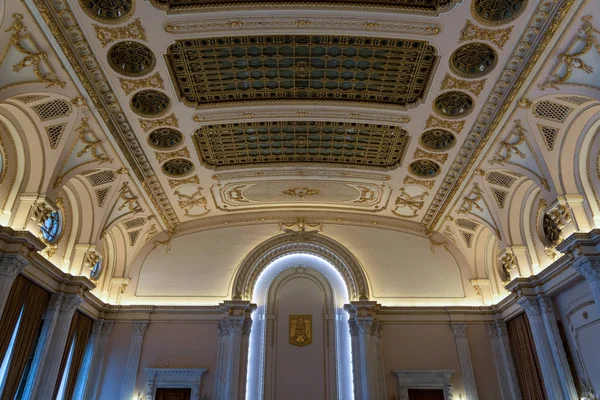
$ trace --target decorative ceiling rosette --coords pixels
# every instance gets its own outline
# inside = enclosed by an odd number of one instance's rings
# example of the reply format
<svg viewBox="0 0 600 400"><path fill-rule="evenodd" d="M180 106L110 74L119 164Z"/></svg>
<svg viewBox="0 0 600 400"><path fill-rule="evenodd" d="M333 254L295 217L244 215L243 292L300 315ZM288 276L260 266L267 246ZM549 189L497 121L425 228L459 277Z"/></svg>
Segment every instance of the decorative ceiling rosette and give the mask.
<svg viewBox="0 0 600 400"><path fill-rule="evenodd" d="M111 24L115 24L120 23L129 18L133 14L135 7L134 0L79 0L82 9L92 18L100 22Z"/></svg>
<svg viewBox="0 0 600 400"><path fill-rule="evenodd" d="M159 91L153 90L142 90L142 91L135 93L130 100L132 110L137 114L143 117L150 118L154 118L162 116L168 112L171 105L171 101L167 95Z"/></svg>
<svg viewBox="0 0 600 400"><path fill-rule="evenodd" d="M443 93L436 98L434 102L434 110L440 115L447 118L461 118L466 116L472 112L474 107L474 102L471 96L463 92L457 91L449 91L444 93Z"/></svg>
<svg viewBox="0 0 600 400"><path fill-rule="evenodd" d="M150 133L148 137L148 143L154 148L158 150L168 150L173 149L179 146L183 143L183 134L179 131L168 127L164 127L155 130Z"/></svg>
<svg viewBox="0 0 600 400"><path fill-rule="evenodd" d="M138 77L143 76L151 72L154 68L156 63L156 59L152 51L146 46L140 43L133 41L122 41L114 45L109 49L107 57L109 65L117 72L123 75L133 77Z"/></svg>
<svg viewBox="0 0 600 400"><path fill-rule="evenodd" d="M450 58L450 67L455 74L464 78L477 78L486 75L494 69L497 64L498 56L495 50L490 46L484 43L476 42L463 45L453 52Z"/></svg>
<svg viewBox="0 0 600 400"><path fill-rule="evenodd" d="M443 129L431 129L422 133L420 139L421 143L426 149L434 151L445 151L451 149L456 143L456 138L454 134L447 130Z"/></svg>

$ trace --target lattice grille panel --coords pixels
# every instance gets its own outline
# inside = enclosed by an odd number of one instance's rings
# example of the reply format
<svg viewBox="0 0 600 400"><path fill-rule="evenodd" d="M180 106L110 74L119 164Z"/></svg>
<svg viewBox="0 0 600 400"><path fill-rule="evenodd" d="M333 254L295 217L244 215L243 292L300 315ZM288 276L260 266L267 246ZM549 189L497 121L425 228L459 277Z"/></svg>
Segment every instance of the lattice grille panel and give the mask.
<svg viewBox="0 0 600 400"><path fill-rule="evenodd" d="M362 37L302 35L228 37L178 40L168 48L166 58L179 97L190 106L199 106L209 103L256 100L347 100L404 106L421 102L427 92L438 58L434 47L424 41Z"/></svg>
<svg viewBox="0 0 600 400"><path fill-rule="evenodd" d="M140 228L139 230L133 231L128 232L130 246L134 246L140 234L141 230Z"/></svg>
<svg viewBox="0 0 600 400"><path fill-rule="evenodd" d="M554 147L559 130L559 129L551 127L546 126L538 125L538 127L548 149L548 150L552 151Z"/></svg>
<svg viewBox="0 0 600 400"><path fill-rule="evenodd" d="M541 101L535 105L533 112L538 118L540 118L562 123L566 119L569 114L573 109L569 107L549 101Z"/></svg>
<svg viewBox="0 0 600 400"><path fill-rule="evenodd" d="M47 98L49 97L45 95L22 95L24 96L20 96L13 98L26 104L30 103Z"/></svg>
<svg viewBox="0 0 600 400"><path fill-rule="evenodd" d="M461 230L460 232L468 248L471 248L473 243L474 234L466 232Z"/></svg>
<svg viewBox="0 0 600 400"><path fill-rule="evenodd" d="M508 194L506 191L499 190L494 188L491 188L492 192L497 203L500 208L504 208L506 199Z"/></svg>
<svg viewBox="0 0 600 400"><path fill-rule="evenodd" d="M486 175L486 179L489 183L508 188L510 188L518 178L500 172L493 171Z"/></svg>
<svg viewBox="0 0 600 400"><path fill-rule="evenodd" d="M408 131L398 127L382 125L339 122L315 121L275 121L273 122L239 123L202 126L194 134L194 140L203 164L210 167L272 163L307 162L319 162L391 168L398 166L402 161L409 139Z"/></svg>
<svg viewBox="0 0 600 400"><path fill-rule="evenodd" d="M468 229L472 231L474 231L478 228L480 224L474 221L467 219L461 218L457 218L455 221L456 225L460 227Z"/></svg>
<svg viewBox="0 0 600 400"><path fill-rule="evenodd" d="M110 188L108 187L106 188L96 190L97 202L99 207L103 207L107 198L108 192L109 194Z"/></svg>
<svg viewBox="0 0 600 400"><path fill-rule="evenodd" d="M113 182L116 178L116 172L108 170L97 172L87 176L87 178L92 186L97 186L108 183Z"/></svg>
<svg viewBox="0 0 600 400"><path fill-rule="evenodd" d="M58 144L60 141L62 135L67 125L68 124L64 123L62 124L49 126L45 127L45 129L47 133L51 149L56 149Z"/></svg>
<svg viewBox="0 0 600 400"><path fill-rule="evenodd" d="M49 102L33 106L32 109L38 114L39 118L43 121L64 117L68 116L70 114L72 109L70 104L66 101L62 100L54 100Z"/></svg>
<svg viewBox="0 0 600 400"><path fill-rule="evenodd" d="M565 96L563 97L558 97L558 99L567 102L572 103L570 104L580 105L593 100L593 99L587 97L577 96Z"/></svg>
<svg viewBox="0 0 600 400"><path fill-rule="evenodd" d="M123 225L127 230L139 227L145 224L146 220L147 219L143 217L140 217L133 219L123 222Z"/></svg>

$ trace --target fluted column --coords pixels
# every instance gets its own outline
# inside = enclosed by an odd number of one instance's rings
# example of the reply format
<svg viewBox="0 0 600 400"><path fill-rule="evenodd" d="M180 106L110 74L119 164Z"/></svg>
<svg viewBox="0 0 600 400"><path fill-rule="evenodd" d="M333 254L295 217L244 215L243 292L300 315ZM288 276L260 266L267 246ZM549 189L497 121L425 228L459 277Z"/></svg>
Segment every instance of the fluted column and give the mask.
<svg viewBox="0 0 600 400"><path fill-rule="evenodd" d="M0 257L0 317L1 319L12 285L16 278L24 269L28 263L26 259L19 255L11 254L2 254Z"/></svg>
<svg viewBox="0 0 600 400"><path fill-rule="evenodd" d="M487 325L489 335L491 342L498 376L503 400L521 400L522 396L519 385L516 371L510 347L506 324L505 322L495 322Z"/></svg>
<svg viewBox="0 0 600 400"><path fill-rule="evenodd" d="M561 388L564 399L577 400L579 399L575 386L559 331L553 305L551 299L543 297L538 299L539 304L549 343L560 381Z"/></svg>
<svg viewBox="0 0 600 400"><path fill-rule="evenodd" d="M528 297L522 297L517 301L525 311L529 320L537 355L540 363L540 367L548 396L550 400L558 400L563 399L563 396L559 381L559 375L557 371L543 318L540 306L536 298Z"/></svg>
<svg viewBox="0 0 600 400"><path fill-rule="evenodd" d="M94 400L96 397L98 387L107 344L110 333L114 324L113 321L95 320L92 329L92 334L90 338L91 358L86 379L82 380L84 383L81 397L76 397L88 400Z"/></svg>
<svg viewBox="0 0 600 400"><path fill-rule="evenodd" d="M478 398L477 390L471 358L467 335L467 323L452 323L451 326L453 331L461 369L466 400L477 400Z"/></svg>
<svg viewBox="0 0 600 400"><path fill-rule="evenodd" d="M595 259L584 257L574 262L573 268L586 279L590 287L592 295L598 309L600 309L600 259Z"/></svg>
<svg viewBox="0 0 600 400"><path fill-rule="evenodd" d="M256 305L240 300L222 302L221 307L224 312L224 317L218 324L218 335L217 364L213 394L215 400L245 400L249 338L252 322L250 315L256 309Z"/></svg>
<svg viewBox="0 0 600 400"><path fill-rule="evenodd" d="M361 300L352 302L344 307L350 315L349 323L353 350L353 367L355 400L387 400L385 374L382 355L381 340L383 325L376 317L380 305L372 301Z"/></svg>
<svg viewBox="0 0 600 400"><path fill-rule="evenodd" d="M146 321L133 321L133 330L125 372L121 392L121 400L131 400L134 395L135 387L141 352L144 337L148 324Z"/></svg>
<svg viewBox="0 0 600 400"><path fill-rule="evenodd" d="M57 302L49 307L51 311L54 306L53 322L51 322L48 331L48 335L44 344L43 354L40 361L40 366L35 377L40 379L33 389L32 398L43 398L49 394L53 393L57 380L63 354L67 345L67 339L69 330L73 316L78 306L83 302L82 298L75 294L68 294L64 295L55 295L51 301ZM55 306L60 303L59 307Z"/></svg>

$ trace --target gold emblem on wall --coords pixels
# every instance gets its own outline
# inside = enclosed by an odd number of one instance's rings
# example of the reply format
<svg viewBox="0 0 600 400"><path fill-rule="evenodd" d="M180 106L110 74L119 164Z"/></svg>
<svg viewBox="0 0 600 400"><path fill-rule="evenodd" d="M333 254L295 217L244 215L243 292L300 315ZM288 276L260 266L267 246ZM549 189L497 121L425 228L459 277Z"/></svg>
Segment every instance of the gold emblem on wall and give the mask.
<svg viewBox="0 0 600 400"><path fill-rule="evenodd" d="M289 343L296 346L300 347L308 345L312 343L312 315L289 315Z"/></svg>

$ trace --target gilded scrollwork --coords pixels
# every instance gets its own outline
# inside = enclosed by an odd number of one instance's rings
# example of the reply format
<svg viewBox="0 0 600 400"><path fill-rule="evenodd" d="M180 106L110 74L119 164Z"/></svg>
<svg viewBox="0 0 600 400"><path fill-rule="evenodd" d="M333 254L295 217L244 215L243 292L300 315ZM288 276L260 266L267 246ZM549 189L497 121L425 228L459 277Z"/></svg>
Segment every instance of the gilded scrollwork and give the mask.
<svg viewBox="0 0 600 400"><path fill-rule="evenodd" d="M179 128L179 124L178 120L175 114L171 114L163 118L155 119L152 120L140 119L139 120L142 129L146 132L159 127L167 126Z"/></svg>
<svg viewBox="0 0 600 400"><path fill-rule="evenodd" d="M403 181L404 184L413 184L425 187L426 188L431 190L436 182L433 180L424 180L418 179L408 176L406 176Z"/></svg>
<svg viewBox="0 0 600 400"><path fill-rule="evenodd" d="M184 210L184 214L189 217L197 217L206 214L206 212L199 214L192 214L191 210L196 207L202 207L206 211L210 211L207 208L207 199L202 193L203 187L198 186L195 192L189 194L181 193L178 189L174 193L178 199L178 203L180 208Z"/></svg>
<svg viewBox="0 0 600 400"><path fill-rule="evenodd" d="M105 47L116 40L125 39L133 39L147 41L146 33L140 19L136 18L134 21L127 25L120 27L111 28L94 24L93 25L97 37L103 47Z"/></svg>
<svg viewBox="0 0 600 400"><path fill-rule="evenodd" d="M85 145L84 148L77 153L77 157L81 158L84 154L88 153L97 161L101 164L107 162L111 162L113 161L102 147L102 141L96 139L94 134L89 125L87 118L82 118L80 126L76 130L80 141Z"/></svg>
<svg viewBox="0 0 600 400"><path fill-rule="evenodd" d="M472 213L473 207L481 212L485 211L482 206L477 203L483 199L483 194L478 184L474 183L471 191L469 195L463 197L463 204L457 212L460 214L465 214Z"/></svg>
<svg viewBox="0 0 600 400"><path fill-rule="evenodd" d="M137 195L134 195L129 186L128 182L124 182L118 192L118 197L124 202L117 208L118 212L126 208L131 212L135 214L143 212L143 209L139 203Z"/></svg>
<svg viewBox="0 0 600 400"><path fill-rule="evenodd" d="M511 160L514 153L521 158L525 158L527 156L518 147L525 142L525 130L522 126L520 120L515 120L514 126L506 141L500 142L500 149L493 158L489 160L490 164L496 164L503 165Z"/></svg>
<svg viewBox="0 0 600 400"><path fill-rule="evenodd" d="M146 88L165 89L164 83L162 78L159 72L156 73L146 78L137 79L119 78L120 84L122 88L126 95L128 95L137 90Z"/></svg>
<svg viewBox="0 0 600 400"><path fill-rule="evenodd" d="M8 46L12 45L17 51L25 56L21 61L13 66L13 71L18 72L27 67L32 67L35 77L41 82L47 84L46 88L57 86L61 88L65 87L66 83L58 78L50 66L47 61L47 53L37 50L37 46L28 32L23 22L23 14L16 13L12 15L13 19L12 25L4 32L12 32ZM29 41L35 50L30 50L22 44L25 41ZM48 69L47 73L42 72L42 68Z"/></svg>
<svg viewBox="0 0 600 400"><path fill-rule="evenodd" d="M559 90L559 85L564 84L571 78L574 69L578 69L588 74L594 73L593 67L585 62L582 57L594 48L600 56L600 43L595 34L600 34L600 30L596 29L592 23L593 15L582 16L583 24L575 38L573 39L570 52L561 53L558 57L558 65L553 69L553 73L545 79L545 81L538 86L542 90L550 88ZM584 45L578 45L581 41Z"/></svg>
<svg viewBox="0 0 600 400"><path fill-rule="evenodd" d="M437 153L427 152L419 148L417 148L414 153L413 156L416 160L417 159L421 158L434 160L443 164L447 161L448 157L448 154L444 153Z"/></svg>
<svg viewBox="0 0 600 400"><path fill-rule="evenodd" d="M465 90L477 96L479 95L484 88L487 79L475 80L462 80L454 78L449 74L447 74L442 82L441 87L442 90L453 89Z"/></svg>
<svg viewBox="0 0 600 400"><path fill-rule="evenodd" d="M188 148L186 147L181 148L181 149L169 152L155 152L156 160L157 158L158 163L161 163L167 160L180 157L185 157L189 158L190 157L190 153Z"/></svg>
<svg viewBox="0 0 600 400"><path fill-rule="evenodd" d="M282 191L282 194L288 195L289 196L301 198L310 197L319 194L320 192L319 190L306 187L293 187Z"/></svg>
<svg viewBox="0 0 600 400"><path fill-rule="evenodd" d="M396 199L395 204L395 209L391 211L396 215L400 217L407 218L412 218L418 216L418 211L422 209L425 201L424 198L430 194L427 192L423 192L422 194L413 196L406 192L405 188L401 188L399 191L399 195ZM400 209L407 208L410 210L410 214L406 214L398 212L399 207Z"/></svg>
<svg viewBox="0 0 600 400"><path fill-rule="evenodd" d="M198 175L195 175L190 177L182 179L170 179L168 180L170 188L175 188L183 185L190 184L199 184L200 182Z"/></svg>
<svg viewBox="0 0 600 400"><path fill-rule="evenodd" d="M438 118L432 115L431 114L426 122L426 128L441 128L448 129L452 131L457 134L460 134L464 128L466 120L456 121L449 121Z"/></svg>
<svg viewBox="0 0 600 400"><path fill-rule="evenodd" d="M469 20L467 20L460 37L459 42L462 42L476 40L482 40L490 42L497 46L499 49L503 49L504 46L509 39L513 28L513 26L507 27L509 28L497 29L481 28Z"/></svg>

